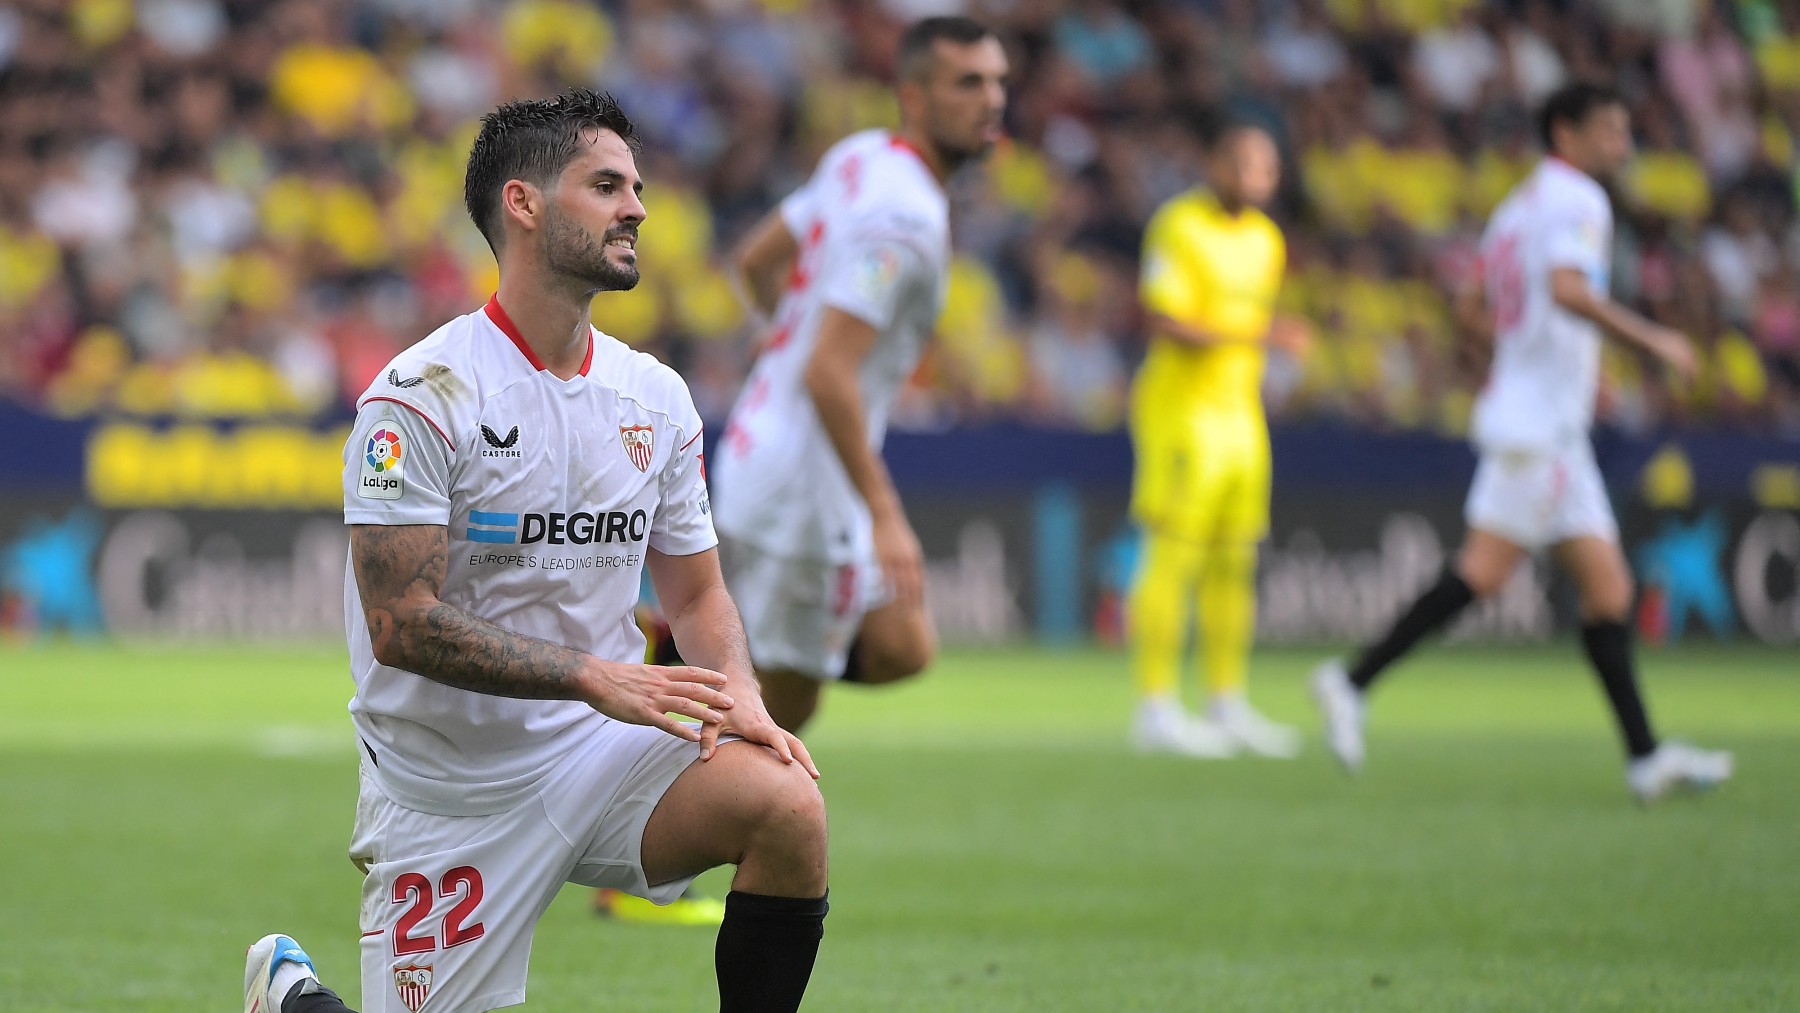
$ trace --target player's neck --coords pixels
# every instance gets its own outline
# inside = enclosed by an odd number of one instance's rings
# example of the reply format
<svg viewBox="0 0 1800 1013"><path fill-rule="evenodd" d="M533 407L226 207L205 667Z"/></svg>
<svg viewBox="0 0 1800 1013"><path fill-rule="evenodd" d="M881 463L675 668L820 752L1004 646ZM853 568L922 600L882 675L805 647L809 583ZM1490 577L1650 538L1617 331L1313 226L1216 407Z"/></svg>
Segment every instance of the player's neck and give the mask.
<svg viewBox="0 0 1800 1013"><path fill-rule="evenodd" d="M1227 216L1235 219L1243 214L1250 206L1242 200L1228 198L1217 190L1209 187L1208 189L1216 206Z"/></svg>
<svg viewBox="0 0 1800 1013"><path fill-rule="evenodd" d="M1582 167L1579 163L1560 153L1552 152L1546 156L1547 160L1595 179L1595 174Z"/></svg>
<svg viewBox="0 0 1800 1013"><path fill-rule="evenodd" d="M903 126L901 129L893 134L895 142L915 155L926 167L940 186L944 183L952 169L937 148L920 134Z"/></svg>
<svg viewBox="0 0 1800 1013"><path fill-rule="evenodd" d="M524 342L546 370L566 381L579 373L588 358L591 342L590 298L557 292L549 287L507 274L500 279L496 296L501 307L516 329L518 338Z"/></svg>

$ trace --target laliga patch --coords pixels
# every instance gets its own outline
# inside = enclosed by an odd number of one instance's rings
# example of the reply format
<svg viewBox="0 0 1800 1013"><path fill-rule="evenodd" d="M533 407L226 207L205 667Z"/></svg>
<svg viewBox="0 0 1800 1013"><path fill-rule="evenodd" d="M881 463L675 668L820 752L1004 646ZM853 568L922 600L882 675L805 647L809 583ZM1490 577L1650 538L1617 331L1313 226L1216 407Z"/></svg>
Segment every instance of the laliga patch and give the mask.
<svg viewBox="0 0 1800 1013"><path fill-rule="evenodd" d="M1146 259L1142 271L1142 275L1146 282L1153 284L1160 283L1172 270L1173 266L1168 257L1160 253L1153 253Z"/></svg>
<svg viewBox="0 0 1800 1013"><path fill-rule="evenodd" d="M1591 220L1583 220L1578 227L1578 240L1583 247L1591 252L1598 253L1605 249L1607 241L1604 229L1599 223Z"/></svg>
<svg viewBox="0 0 1800 1013"><path fill-rule="evenodd" d="M869 252L857 266L853 281L855 293L869 304L879 305L884 303L899 277L901 269L900 257L896 251L888 247L882 247Z"/></svg>
<svg viewBox="0 0 1800 1013"><path fill-rule="evenodd" d="M403 493L402 468L406 450L403 440L393 419L385 418L374 424L365 438L356 494L363 499L386 500L399 500Z"/></svg>

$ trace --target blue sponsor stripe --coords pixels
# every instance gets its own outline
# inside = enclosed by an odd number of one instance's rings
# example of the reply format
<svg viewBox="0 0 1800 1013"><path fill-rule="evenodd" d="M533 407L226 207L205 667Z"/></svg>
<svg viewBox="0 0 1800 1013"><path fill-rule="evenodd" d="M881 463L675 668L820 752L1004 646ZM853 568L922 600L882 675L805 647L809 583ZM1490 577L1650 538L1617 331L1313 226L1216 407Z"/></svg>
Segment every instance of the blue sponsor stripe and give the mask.
<svg viewBox="0 0 1800 1013"><path fill-rule="evenodd" d="M476 511L470 511L469 518L471 523L486 525L501 525L513 527L517 527L519 522L519 515L515 513L503 513Z"/></svg>
<svg viewBox="0 0 1800 1013"><path fill-rule="evenodd" d="M488 530L471 527L466 532L467 539L474 542L495 543L513 543L516 537L516 532L512 530Z"/></svg>

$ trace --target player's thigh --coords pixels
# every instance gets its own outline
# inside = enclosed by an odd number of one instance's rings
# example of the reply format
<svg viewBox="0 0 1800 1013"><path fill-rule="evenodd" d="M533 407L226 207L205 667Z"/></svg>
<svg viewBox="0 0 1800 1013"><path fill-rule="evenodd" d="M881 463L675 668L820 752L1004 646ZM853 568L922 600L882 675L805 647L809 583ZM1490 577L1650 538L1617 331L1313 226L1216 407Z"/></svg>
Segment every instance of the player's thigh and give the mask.
<svg viewBox="0 0 1800 1013"><path fill-rule="evenodd" d="M1587 535L1560 541L1553 549L1555 559L1576 584L1580 594L1582 619L1622 619L1629 613L1635 585L1627 561L1616 539L1601 536Z"/></svg>
<svg viewBox="0 0 1800 1013"><path fill-rule="evenodd" d="M1528 554L1525 549L1501 535L1478 528L1471 528L1458 554L1456 565L1456 573L1469 587L1476 597L1485 599L1497 593L1505 584L1519 564Z"/></svg>
<svg viewBox="0 0 1800 1013"><path fill-rule="evenodd" d="M1212 513L1207 533L1209 542L1233 547L1238 552L1261 541L1269 528L1272 490L1271 456L1265 438L1259 441L1253 434L1229 441L1221 450L1216 466L1204 479L1212 491L1209 499Z"/></svg>
<svg viewBox="0 0 1800 1013"><path fill-rule="evenodd" d="M760 671L786 670L826 682L842 676L847 655L866 608L869 582L875 577L867 568L771 554L741 541L722 542L726 583L742 616L753 662Z"/></svg>
<svg viewBox="0 0 1800 1013"><path fill-rule="evenodd" d="M642 863L650 884L681 882L717 865L740 864L758 832L773 819L792 818L815 821L822 853L824 828L824 804L816 784L801 765L785 763L770 748L738 739L722 745L710 760L689 764L663 794L646 823L641 842Z"/></svg>
<svg viewBox="0 0 1800 1013"><path fill-rule="evenodd" d="M569 844L548 819L536 796L503 815L447 818L408 810L379 796L369 800L366 784L364 805L360 806L353 856L367 866L360 915L363 1013L412 1013L428 998L434 1011L477 1011L515 1004L524 1000L528 960L534 927L564 881L571 857Z"/></svg>
<svg viewBox="0 0 1800 1013"><path fill-rule="evenodd" d="M1185 429L1165 436L1155 457L1140 463L1142 483L1134 488L1133 517L1142 525L1188 541L1210 541L1219 536L1222 522L1246 526L1246 504L1239 500L1243 486L1240 465L1244 463L1235 448L1208 445L1197 430Z"/></svg>
<svg viewBox="0 0 1800 1013"><path fill-rule="evenodd" d="M642 848L647 825L673 784L700 758L698 745L653 727L608 721L547 784L542 793L551 818L573 844L575 855L566 880L579 885L617 889L662 904L673 900L687 887L687 881L653 878L645 868Z"/></svg>
<svg viewBox="0 0 1800 1013"><path fill-rule="evenodd" d="M924 600L910 601L889 600L863 615L855 640L858 671L850 674L860 683L873 684L895 681L919 673L931 663L937 648L937 634Z"/></svg>
<svg viewBox="0 0 1800 1013"><path fill-rule="evenodd" d="M1156 420L1134 417L1131 434L1134 458L1131 497L1131 515L1142 524L1159 526L1169 523L1179 511L1185 496L1189 495L1198 463L1198 441L1167 420Z"/></svg>

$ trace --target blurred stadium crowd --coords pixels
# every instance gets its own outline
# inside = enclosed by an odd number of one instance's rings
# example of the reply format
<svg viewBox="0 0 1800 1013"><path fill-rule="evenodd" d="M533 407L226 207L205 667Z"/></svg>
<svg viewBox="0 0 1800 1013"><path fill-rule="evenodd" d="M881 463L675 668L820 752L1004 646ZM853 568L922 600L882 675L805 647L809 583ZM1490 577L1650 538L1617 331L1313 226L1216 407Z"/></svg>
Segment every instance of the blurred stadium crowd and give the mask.
<svg viewBox="0 0 1800 1013"><path fill-rule="evenodd" d="M1090 429L1117 426L1140 340L1133 288L1139 231L1155 205L1195 178L1190 110L1219 107L1270 126L1284 150L1287 178L1276 214L1290 235L1288 306L1318 327L1310 355L1271 362L1268 391L1275 414L1459 433L1483 366L1447 313L1446 290L1469 275L1483 217L1537 157L1529 109L1564 79L1612 79L1631 102L1641 152L1621 187L1614 288L1655 317L1697 337L1706 365L1699 383L1675 388L1631 353L1608 349L1602 417L1632 432L1676 424L1800 432L1800 234L1795 215L1800 113L1800 5L1753 0L1068 0L842 0L18 0L0 11L0 395L61 413L309 414L340 409L396 350L479 303L494 286L492 259L461 208L462 165L477 116L502 99L589 83L613 90L644 131L649 220L640 248L645 280L635 292L599 296L595 323L681 367L707 417L726 412L755 344L720 267L740 230L801 180L827 145L850 130L895 120L888 82L896 39L908 19L953 8L990 19L1015 55L1011 137L986 170L956 181L958 259L939 343L911 389L898 422L918 426L1001 416Z"/></svg>

